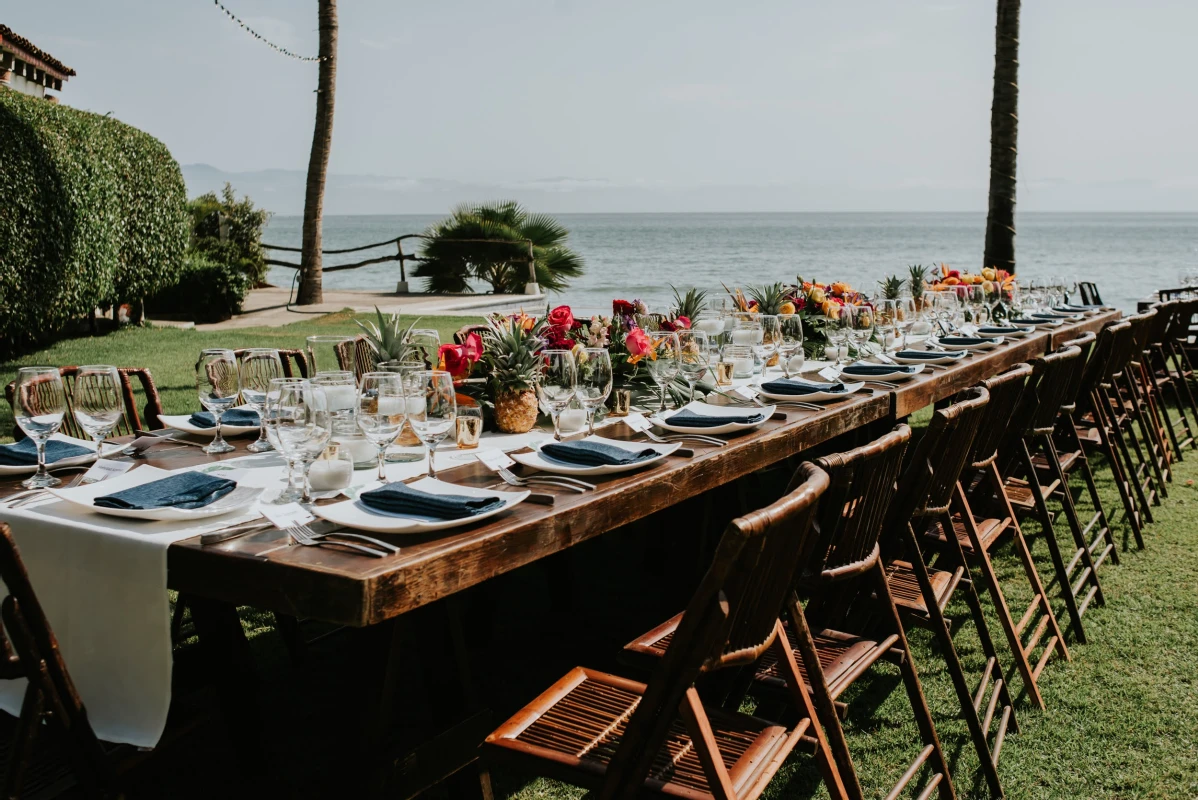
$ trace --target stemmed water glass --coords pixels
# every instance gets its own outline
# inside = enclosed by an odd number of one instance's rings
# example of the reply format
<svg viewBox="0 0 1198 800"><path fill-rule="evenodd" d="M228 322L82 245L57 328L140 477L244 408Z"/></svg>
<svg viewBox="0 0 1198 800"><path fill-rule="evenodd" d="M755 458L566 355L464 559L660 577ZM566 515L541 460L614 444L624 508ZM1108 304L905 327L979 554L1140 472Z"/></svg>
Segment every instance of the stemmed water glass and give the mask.
<svg viewBox="0 0 1198 800"><path fill-rule="evenodd" d="M835 351L834 364L839 367L842 363L841 352L842 348L846 348L850 337L848 314L845 306L839 306L832 310L834 314L827 317L825 323L825 334L828 342Z"/></svg>
<svg viewBox="0 0 1198 800"><path fill-rule="evenodd" d="M679 371L688 386L689 392L688 402L693 402L695 385L709 367L710 348L708 338L703 331L695 330L683 330L677 332L680 347L679 352Z"/></svg>
<svg viewBox="0 0 1198 800"><path fill-rule="evenodd" d="M801 317L797 314L781 314L777 316L779 328L779 342L777 346L781 368L788 379L792 369L800 370L804 361L803 337Z"/></svg>
<svg viewBox="0 0 1198 800"><path fill-rule="evenodd" d="M446 438L456 425L456 394L451 373L439 370L423 370L412 375L410 386L414 386L421 411L412 414L415 403L409 411L409 421L415 434L427 446L429 453L428 475L435 479L434 455L437 445Z"/></svg>
<svg viewBox="0 0 1198 800"><path fill-rule="evenodd" d="M417 355L429 369L435 370L439 366L440 358L439 352L441 344L439 333L436 329L412 329L407 342L415 349Z"/></svg>
<svg viewBox="0 0 1198 800"><path fill-rule="evenodd" d="M362 376L358 392L357 411L357 425L367 440L377 447L378 480L386 481L385 462L387 447L397 438L407 415L407 404L404 379L401 374L393 372L368 372Z"/></svg>
<svg viewBox="0 0 1198 800"><path fill-rule="evenodd" d="M918 314L916 304L913 298L909 296L904 296L895 301L896 308L895 313L895 325L900 338L896 341L895 350L907 347L908 340L918 320Z"/></svg>
<svg viewBox="0 0 1198 800"><path fill-rule="evenodd" d="M270 416L280 451L292 466L287 495L294 498L297 487L302 502L313 503L307 472L311 465L324 451L332 434L332 424L325 391L307 380L286 383L271 383L267 393L268 398L266 411ZM301 487L295 486L297 476L301 481Z"/></svg>
<svg viewBox="0 0 1198 800"><path fill-rule="evenodd" d="M761 315L758 321L762 330L762 337L758 348L760 357L762 361L762 372L764 373L766 366L776 355L781 337L778 319L778 315Z"/></svg>
<svg viewBox="0 0 1198 800"><path fill-rule="evenodd" d="M263 412L263 419L266 423L267 440L283 458L286 466L286 486L270 503L275 504L284 504L300 500L302 496L302 487L296 479L298 463L284 451L278 435L278 403L285 387L307 384L308 380L300 378L277 378L271 380L266 395Z"/></svg>
<svg viewBox="0 0 1198 800"><path fill-rule="evenodd" d="M594 434L594 419L596 411L605 403L613 387L613 375L610 354L606 348L587 348L582 350L578 358L578 375L576 396L586 412L589 436Z"/></svg>
<svg viewBox="0 0 1198 800"><path fill-rule="evenodd" d="M990 314L989 301L985 285L970 285L966 291L965 297L969 307L972 323L975 329L986 324L989 320Z"/></svg>
<svg viewBox="0 0 1198 800"><path fill-rule="evenodd" d="M98 457L101 451L103 440L109 436L122 417L123 405L119 373L116 367L104 365L80 366L76 372L71 405L74 416L80 427L94 440Z"/></svg>
<svg viewBox="0 0 1198 800"><path fill-rule="evenodd" d="M310 375L340 370L353 365L351 364L342 365L342 354L347 344L354 341L354 337L342 335L315 335L306 337L306 356Z"/></svg>
<svg viewBox="0 0 1198 800"><path fill-rule="evenodd" d="M866 352L866 344L874 336L876 314L873 306L863 303L846 305L842 310L842 315L848 313L848 319L846 323L850 337L858 352L858 357L863 357Z"/></svg>
<svg viewBox="0 0 1198 800"><path fill-rule="evenodd" d="M550 415L553 423L555 439L561 441L560 426L560 415L569 405L575 394L578 381L577 363L571 350L555 350L541 351L544 362L536 387L539 403Z"/></svg>
<svg viewBox="0 0 1198 800"><path fill-rule="evenodd" d="M221 415L235 405L241 390L236 358L232 350L224 349L203 349L196 366L196 386L202 406L213 415L215 435L212 442L203 448L203 452L211 455L232 452L235 448L224 440L221 431Z"/></svg>
<svg viewBox="0 0 1198 800"><path fill-rule="evenodd" d="M881 341L882 352L891 349L892 345L899 340L898 322L899 312L899 301L895 299L882 299L875 301L874 305L876 318L875 325Z"/></svg>
<svg viewBox="0 0 1198 800"><path fill-rule="evenodd" d="M648 363L649 372L652 379L659 389L660 397L660 412L666 411L665 398L666 386L677 376L681 367L679 355L681 347L677 332L659 331L649 332L651 347Z"/></svg>
<svg viewBox="0 0 1198 800"><path fill-rule="evenodd" d="M34 475L21 483L26 488L44 488L58 485L60 480L49 474L45 464L46 443L61 426L67 407L64 385L58 367L25 367L18 370L13 401L13 410L17 424L35 444L37 449L37 469Z"/></svg>
<svg viewBox="0 0 1198 800"><path fill-rule="evenodd" d="M265 411L266 396L272 380L283 377L283 368L279 352L275 349L253 348L244 351L240 360L239 371L242 399L259 413L260 421L260 434L258 439L247 447L248 452L258 453L270 451L273 447L266 436Z"/></svg>

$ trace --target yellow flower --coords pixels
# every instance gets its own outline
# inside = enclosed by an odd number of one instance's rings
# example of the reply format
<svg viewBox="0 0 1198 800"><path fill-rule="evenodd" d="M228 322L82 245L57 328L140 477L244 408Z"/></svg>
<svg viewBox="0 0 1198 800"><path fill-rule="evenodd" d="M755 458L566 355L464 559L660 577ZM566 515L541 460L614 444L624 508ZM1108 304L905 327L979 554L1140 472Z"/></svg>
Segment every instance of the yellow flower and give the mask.
<svg viewBox="0 0 1198 800"><path fill-rule="evenodd" d="M796 308L794 304L790 302L784 302L779 308L779 313L784 314L793 314L796 312Z"/></svg>
<svg viewBox="0 0 1198 800"><path fill-rule="evenodd" d="M818 287L816 287L811 290L809 297L812 303L819 305L825 304L826 296L823 290Z"/></svg>
<svg viewBox="0 0 1198 800"><path fill-rule="evenodd" d="M981 273L983 278L987 281L991 281L995 280L996 276L996 271L992 268L984 268Z"/></svg>

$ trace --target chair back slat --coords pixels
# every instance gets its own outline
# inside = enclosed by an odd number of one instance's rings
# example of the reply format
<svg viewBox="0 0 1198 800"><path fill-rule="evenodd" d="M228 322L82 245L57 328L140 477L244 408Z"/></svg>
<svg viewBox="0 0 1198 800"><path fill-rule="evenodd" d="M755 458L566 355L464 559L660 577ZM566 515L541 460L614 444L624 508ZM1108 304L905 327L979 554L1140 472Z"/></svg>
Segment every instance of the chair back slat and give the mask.
<svg viewBox="0 0 1198 800"><path fill-rule="evenodd" d="M984 421L979 427L970 458L971 468L982 469L994 462L1000 447L1007 438L1028 378L1032 372L1031 364L1021 363L995 377L983 381L981 385L986 388L990 396L989 408Z"/></svg>
<svg viewBox="0 0 1198 800"><path fill-rule="evenodd" d="M112 436L132 435L137 429L157 430L164 426L158 416L163 413L160 396L150 371L143 368L118 368L121 394L124 406L122 417L114 428ZM77 422L73 412L73 399L78 367L74 366L59 367L66 394L67 412L64 416L61 432L72 437L84 439L90 438ZM15 380L5 386L5 397L15 414L16 385ZM132 384L136 377L142 395L145 399L144 409L139 411L137 394ZM25 432L14 424L13 435L17 442L25 438Z"/></svg>
<svg viewBox="0 0 1198 800"><path fill-rule="evenodd" d="M277 349L282 367L283 378L308 378L307 360L302 350L296 349ZM239 365L244 354L249 348L242 348L232 351Z"/></svg>
<svg viewBox="0 0 1198 800"><path fill-rule="evenodd" d="M1097 337L1095 333L1087 331L1080 334L1075 338L1062 343L1061 348L1076 347L1080 350L1079 358L1070 375L1068 388L1064 395L1062 410L1071 413L1075 410L1089 360Z"/></svg>
<svg viewBox="0 0 1198 800"><path fill-rule="evenodd" d="M1102 301L1095 283L1091 282L1080 282L1078 286L1081 297L1082 303L1089 305L1101 305Z"/></svg>
<svg viewBox="0 0 1198 800"><path fill-rule="evenodd" d="M359 335L350 340L336 344L336 352L340 368L345 371L353 372L356 378L360 379L363 374L374 370L379 360L377 352L365 335Z"/></svg>
<svg viewBox="0 0 1198 800"><path fill-rule="evenodd" d="M1061 409L1072 378L1072 371L1080 366L1080 349L1076 347L1066 347L1033 360L1033 374L1027 391L1033 396L1035 401L1028 428L1024 432L1024 436L1039 435L1052 432Z"/></svg>
<svg viewBox="0 0 1198 800"><path fill-rule="evenodd" d="M878 539L888 506L893 500L904 452L911 435L910 427L901 424L891 432L871 443L844 453L818 458L817 465L829 475L830 485L821 502L815 521L801 546L798 574L799 583L808 585L850 578L864 573L876 563Z"/></svg>

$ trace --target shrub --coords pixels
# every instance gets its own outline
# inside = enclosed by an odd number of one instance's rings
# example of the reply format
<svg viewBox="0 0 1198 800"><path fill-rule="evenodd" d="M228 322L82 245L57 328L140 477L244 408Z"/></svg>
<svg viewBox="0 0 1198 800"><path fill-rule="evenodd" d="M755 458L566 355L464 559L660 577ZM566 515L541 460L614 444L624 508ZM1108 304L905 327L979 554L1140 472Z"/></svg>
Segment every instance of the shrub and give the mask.
<svg viewBox="0 0 1198 800"><path fill-rule="evenodd" d="M213 191L188 201L187 207L192 229L191 247L207 256L210 260L234 266L248 276L254 287L263 286L268 271L261 242L263 229L269 217L269 212L256 208L248 195L237 201L231 184L226 183L219 198ZM223 239L221 233L222 223L225 230Z"/></svg>
<svg viewBox="0 0 1198 800"><path fill-rule="evenodd" d="M184 268L173 286L167 287L146 299L146 312L168 315L181 315L196 322L207 323L223 321L240 311L245 297L252 285L251 279L238 267L212 260L202 253L190 250L186 256Z"/></svg>
<svg viewBox="0 0 1198 800"><path fill-rule="evenodd" d="M182 172L163 144L149 135L111 118L58 105L0 88L0 199L0 356L11 356L60 331L70 321L90 314L95 307L140 298L174 282L182 266L188 233Z"/></svg>

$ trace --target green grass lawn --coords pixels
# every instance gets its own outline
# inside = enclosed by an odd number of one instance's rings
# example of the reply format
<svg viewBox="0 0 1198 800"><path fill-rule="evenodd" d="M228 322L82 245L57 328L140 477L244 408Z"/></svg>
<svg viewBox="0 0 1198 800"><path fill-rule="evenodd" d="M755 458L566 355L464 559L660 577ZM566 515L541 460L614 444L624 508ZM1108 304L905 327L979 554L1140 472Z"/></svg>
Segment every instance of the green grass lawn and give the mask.
<svg viewBox="0 0 1198 800"><path fill-rule="evenodd" d="M0 364L0 384L6 384L15 378L17 368L26 365L65 365L108 364L121 367L149 367L159 390L166 413L179 414L199 410L195 386L194 364L201 349L220 347L234 349L249 347L303 348L306 336L318 334L356 334L361 331L353 322L354 318L373 318L373 314L356 314L344 311L303 320L281 327L263 327L210 331L183 330L172 328L126 328L101 336L66 339L12 362ZM481 315L446 317L429 317L422 319L421 325L438 329L443 342L451 341L452 333L463 325L480 322ZM0 403L0 441L10 441L13 422L11 410L7 403Z"/></svg>

